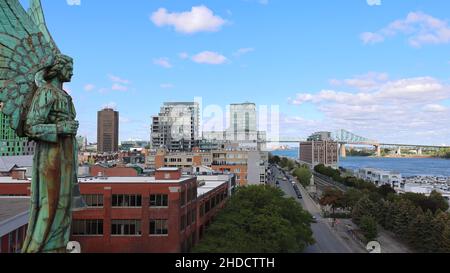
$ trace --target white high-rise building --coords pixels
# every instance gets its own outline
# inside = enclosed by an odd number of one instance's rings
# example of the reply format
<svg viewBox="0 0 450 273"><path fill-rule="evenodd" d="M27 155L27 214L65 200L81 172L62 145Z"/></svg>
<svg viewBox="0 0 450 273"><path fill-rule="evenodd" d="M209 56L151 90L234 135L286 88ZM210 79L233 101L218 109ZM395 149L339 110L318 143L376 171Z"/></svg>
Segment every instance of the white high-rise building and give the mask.
<svg viewBox="0 0 450 273"><path fill-rule="evenodd" d="M230 126L227 131L227 140L236 141L257 141L257 135L258 137L257 128L257 118L256 105L253 103L244 103L240 104L230 104Z"/></svg>
<svg viewBox="0 0 450 273"><path fill-rule="evenodd" d="M229 128L225 131L207 131L203 132L203 139L210 141L214 141L230 143L238 143L243 146L248 146L261 148L265 150L266 132L258 131L257 115L256 104L246 102L248 103L235 104L231 104L228 118L229 122Z"/></svg>
<svg viewBox="0 0 450 273"><path fill-rule="evenodd" d="M199 104L195 102L168 102L163 105L158 116L153 116L151 141L153 149L164 148L173 151L188 151L195 147L197 142L199 139Z"/></svg>

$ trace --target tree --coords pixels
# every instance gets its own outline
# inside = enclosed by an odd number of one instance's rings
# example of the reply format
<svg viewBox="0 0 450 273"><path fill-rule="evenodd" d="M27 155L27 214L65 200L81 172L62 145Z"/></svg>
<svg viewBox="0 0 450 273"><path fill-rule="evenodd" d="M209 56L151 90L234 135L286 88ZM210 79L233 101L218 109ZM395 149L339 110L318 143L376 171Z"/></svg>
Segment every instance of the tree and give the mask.
<svg viewBox="0 0 450 273"><path fill-rule="evenodd" d="M439 192L433 191L428 198L425 194L411 193L406 193L403 197L413 202L416 206L420 206L421 207L423 211L432 210L430 211L434 213L439 210L443 211L447 211L449 207L448 203L447 202Z"/></svg>
<svg viewBox="0 0 450 273"><path fill-rule="evenodd" d="M413 219L409 227L410 239L409 241L414 248L423 253L430 253L434 251L433 238L433 232L431 228L433 219L433 215L431 211L428 211L424 214L419 207L419 212L417 216Z"/></svg>
<svg viewBox="0 0 450 273"><path fill-rule="evenodd" d="M383 185L377 189L378 195L379 193L381 197L385 199L390 195L388 194L396 194L396 192L390 185L384 184L386 185Z"/></svg>
<svg viewBox="0 0 450 273"><path fill-rule="evenodd" d="M310 185L312 174L308 167L300 167L295 169L293 174L294 174L302 185L305 186L305 187Z"/></svg>
<svg viewBox="0 0 450 273"><path fill-rule="evenodd" d="M281 160L282 159L278 156L273 156L271 153L269 156L269 163L272 164L279 164Z"/></svg>
<svg viewBox="0 0 450 273"><path fill-rule="evenodd" d="M378 226L377 221L374 217L366 215L361 217L360 224L359 226L364 236L368 242L371 241L375 240L378 236Z"/></svg>
<svg viewBox="0 0 450 273"><path fill-rule="evenodd" d="M198 253L284 253L301 252L309 245L314 243L311 227L312 219L311 215L302 209L301 205L292 198L285 198L282 191L273 187L257 186L241 187L231 198L212 224L206 231L205 237L201 241L193 250Z"/></svg>
<svg viewBox="0 0 450 273"><path fill-rule="evenodd" d="M332 214L335 215L335 209L338 208L343 208L344 206L344 196L343 192L337 189L329 187L330 188L326 188L319 202L321 206L330 206L332 210ZM334 221L333 224L334 226Z"/></svg>
<svg viewBox="0 0 450 273"><path fill-rule="evenodd" d="M392 204L394 205L390 207L393 211L391 215L392 219L392 230L401 238L405 240L410 240L410 235L409 228L411 224L417 215L422 213L420 208L415 207L413 203L406 199L398 199Z"/></svg>
<svg viewBox="0 0 450 273"><path fill-rule="evenodd" d="M450 229L449 214L441 211L438 211L433 219L431 224L432 234L433 238L434 252L443 253L450 253Z"/></svg>
<svg viewBox="0 0 450 273"><path fill-rule="evenodd" d="M352 212L352 218L354 222L358 225L361 223L361 220L363 216L370 216L376 218L377 212L377 208L375 204L368 196L365 196L359 200L355 206Z"/></svg>
<svg viewBox="0 0 450 273"><path fill-rule="evenodd" d="M449 208L449 205L446 199L440 193L436 191L432 191L429 198L428 198L433 204L432 212L434 213L438 211L438 210L446 212Z"/></svg>
<svg viewBox="0 0 450 273"><path fill-rule="evenodd" d="M352 210L358 201L363 197L363 193L359 190L352 188L345 192L343 199L343 204L344 208L346 208Z"/></svg>

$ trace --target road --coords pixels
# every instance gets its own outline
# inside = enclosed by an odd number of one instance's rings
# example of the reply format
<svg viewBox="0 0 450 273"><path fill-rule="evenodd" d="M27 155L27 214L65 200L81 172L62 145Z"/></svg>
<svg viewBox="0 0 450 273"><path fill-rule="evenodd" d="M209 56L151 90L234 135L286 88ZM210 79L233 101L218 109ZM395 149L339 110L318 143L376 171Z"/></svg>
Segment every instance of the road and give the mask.
<svg viewBox="0 0 450 273"><path fill-rule="evenodd" d="M308 253L348 253L361 252L356 250L352 250L343 239L338 236L325 221L327 220L321 217L321 211L307 193L305 189L298 183L297 184L301 190L302 199L297 198L297 195L294 189L291 181L295 179L288 173L284 174L281 170L274 166L270 167L271 175L269 175L269 184L278 187L285 192L286 196L295 198L303 207L306 210L316 217L317 223L313 223L311 227L313 232L313 236L317 244L308 247L305 252ZM288 180L286 181L283 179L285 176Z"/></svg>

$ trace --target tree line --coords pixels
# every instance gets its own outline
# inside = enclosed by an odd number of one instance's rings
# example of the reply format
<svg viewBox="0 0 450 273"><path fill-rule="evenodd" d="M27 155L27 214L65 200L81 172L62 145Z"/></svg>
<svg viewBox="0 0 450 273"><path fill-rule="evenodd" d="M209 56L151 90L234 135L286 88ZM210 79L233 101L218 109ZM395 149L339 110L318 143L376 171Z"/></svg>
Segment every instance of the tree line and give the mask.
<svg viewBox="0 0 450 273"><path fill-rule="evenodd" d="M293 160L286 157L284 157L274 156L270 154L269 157L269 163L272 164L276 164L280 166L282 168L286 169L292 173L304 187L305 187L309 186L311 181L312 175L312 173L309 167L310 166L300 164Z"/></svg>
<svg viewBox="0 0 450 273"><path fill-rule="evenodd" d="M378 225L392 232L416 251L426 253L450 253L450 214L448 213L449 205L440 193L433 191L429 196L413 193L398 194L391 186L385 185L378 187L371 183L354 177L343 177L338 169L337 170L320 165L315 168L315 171L332 178L336 181L352 188L345 192L332 188L326 189L321 200L321 204L331 206L333 210L339 208L350 211L352 220L357 224L368 241L376 239L378 235Z"/></svg>
<svg viewBox="0 0 450 273"><path fill-rule="evenodd" d="M220 211L200 242L193 250L194 253L295 253L302 252L309 245L314 243L311 230L312 216L302 208L300 204L292 198L285 198L283 193L280 189L263 185L259 186L240 187L227 203L224 209Z"/></svg>

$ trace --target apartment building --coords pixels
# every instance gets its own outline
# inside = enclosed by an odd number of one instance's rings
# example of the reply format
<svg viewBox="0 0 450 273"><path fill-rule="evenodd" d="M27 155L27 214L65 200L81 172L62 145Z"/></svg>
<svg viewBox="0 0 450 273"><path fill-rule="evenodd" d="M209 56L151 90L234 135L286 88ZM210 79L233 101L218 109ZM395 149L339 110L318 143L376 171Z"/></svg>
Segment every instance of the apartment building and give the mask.
<svg viewBox="0 0 450 273"><path fill-rule="evenodd" d="M331 167L336 168L338 167L339 159L338 148L339 150L339 143L332 141L324 140L326 141L311 141L301 142L299 148L300 162L308 165L314 167L320 164Z"/></svg>
<svg viewBox="0 0 450 273"><path fill-rule="evenodd" d="M239 145L228 145L222 149L210 151L193 150L192 152L170 152L163 150L150 153L147 157L146 163L149 168L157 169L163 167L172 167L181 168L183 172L190 173L195 172L195 167L205 166L210 167L216 172L225 173L230 173L235 174L239 185L244 185L265 184L267 180L266 175L268 164L268 152L260 151L254 147L253 149L239 147Z"/></svg>
<svg viewBox="0 0 450 273"><path fill-rule="evenodd" d="M258 131L257 115L256 104L247 102L245 103L231 104L228 118L230 123L225 131L209 131L203 132L203 140L213 141L221 143L239 143L248 145L252 143L256 145L261 149L265 149L265 142L267 138L266 132Z"/></svg>
<svg viewBox="0 0 450 273"><path fill-rule="evenodd" d="M372 168L364 168L357 170L355 173L358 178L366 180L371 182L378 186L387 185L388 185L395 189L399 189L401 187L402 181L403 179L401 174L397 172L386 171Z"/></svg>
<svg viewBox="0 0 450 273"><path fill-rule="evenodd" d="M159 114L152 118L151 135L151 145L154 150L162 148L171 151L191 151L196 145L200 138L199 125L199 104L195 102L166 102L161 108Z"/></svg>

